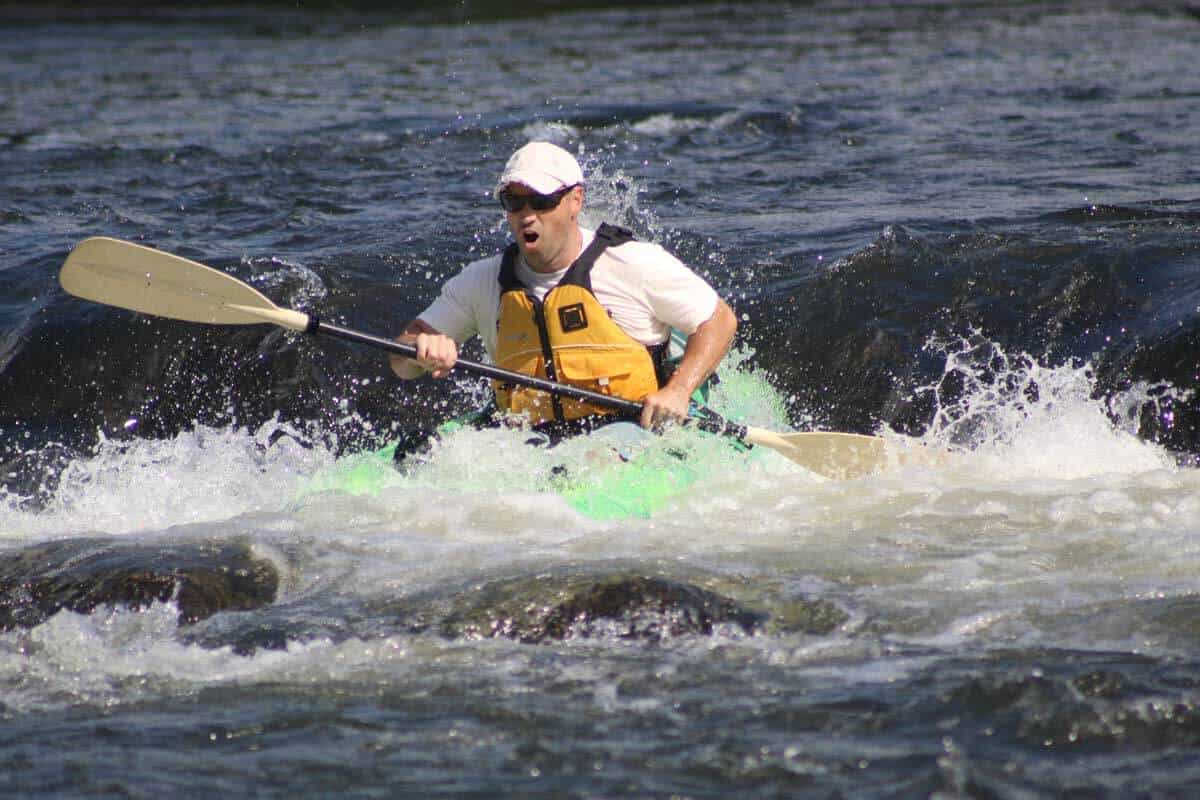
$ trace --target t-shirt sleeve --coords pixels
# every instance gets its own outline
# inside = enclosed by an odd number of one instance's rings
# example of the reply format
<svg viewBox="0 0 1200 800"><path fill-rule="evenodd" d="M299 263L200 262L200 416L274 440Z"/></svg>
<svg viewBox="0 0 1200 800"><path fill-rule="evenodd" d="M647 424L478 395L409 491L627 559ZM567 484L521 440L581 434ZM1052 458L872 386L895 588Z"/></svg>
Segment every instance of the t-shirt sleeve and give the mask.
<svg viewBox="0 0 1200 800"><path fill-rule="evenodd" d="M435 330L448 336L460 345L478 332L469 292L469 283L463 280L467 273L461 272L442 285L442 293L423 311L417 316Z"/></svg>
<svg viewBox="0 0 1200 800"><path fill-rule="evenodd" d="M636 252L629 254L646 265L642 272L646 297L656 317L663 322L689 336L702 324L711 318L717 307L719 300L718 294L707 282L677 258L658 245L647 243L630 243L624 247L633 247Z"/></svg>
<svg viewBox="0 0 1200 800"><path fill-rule="evenodd" d="M499 285L496 278L499 269L500 257L496 257L473 261L442 285L442 292L418 317L439 332L444 333L459 344L480 333L485 326L496 326L496 311L499 301ZM490 337L484 336L484 343L490 347L493 343Z"/></svg>

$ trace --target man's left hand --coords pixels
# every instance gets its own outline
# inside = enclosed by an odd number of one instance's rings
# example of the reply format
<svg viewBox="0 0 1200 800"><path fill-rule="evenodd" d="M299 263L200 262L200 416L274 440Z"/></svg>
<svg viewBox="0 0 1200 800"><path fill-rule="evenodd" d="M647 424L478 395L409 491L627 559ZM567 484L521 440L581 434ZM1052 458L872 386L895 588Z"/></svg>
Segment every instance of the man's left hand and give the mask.
<svg viewBox="0 0 1200 800"><path fill-rule="evenodd" d="M668 385L649 395L643 401L643 408L640 419L641 426L648 429L658 429L671 422L682 422L688 415L690 396L685 390Z"/></svg>

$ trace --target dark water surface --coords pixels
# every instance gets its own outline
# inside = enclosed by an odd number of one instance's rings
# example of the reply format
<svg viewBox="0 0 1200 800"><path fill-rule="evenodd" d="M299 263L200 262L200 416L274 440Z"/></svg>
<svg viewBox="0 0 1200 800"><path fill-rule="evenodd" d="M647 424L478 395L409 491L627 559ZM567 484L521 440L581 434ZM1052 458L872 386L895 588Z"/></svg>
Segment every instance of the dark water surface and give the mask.
<svg viewBox="0 0 1200 800"><path fill-rule="evenodd" d="M1200 13L1186 4L1063 3L579 5L513 12L486 4L411 11L274 8L41 13L0 6L0 541L7 570L40 546L86 540L55 576L98 560L133 564L146 553L245 548L278 571L276 601L179 625L186 598L29 620L37 592L0 574L4 612L27 621L0 632L0 793L16 796L306 795L499 797L865 797L1183 796L1200 783L1200 392ZM71 247L93 234L139 241L229 271L281 304L380 335L396 332L462 264L503 246L507 230L488 192L508 153L531 138L549 138L577 152L588 176L588 222L611 220L667 246L714 283L742 318L725 403L755 425L906 434L954 451L950 464L831 484L771 458L723 467L649 518L597 522L529 486L547 460L499 434L460 437L421 472L366 495L323 489L316 477L399 430L474 407L483 390L473 379L399 385L378 352L258 326L219 329L133 315L65 296L56 275ZM515 634L514 619L563 597L581 576L637 575L714 592L749 610L695 630L667 615L573 629L563 638Z"/></svg>

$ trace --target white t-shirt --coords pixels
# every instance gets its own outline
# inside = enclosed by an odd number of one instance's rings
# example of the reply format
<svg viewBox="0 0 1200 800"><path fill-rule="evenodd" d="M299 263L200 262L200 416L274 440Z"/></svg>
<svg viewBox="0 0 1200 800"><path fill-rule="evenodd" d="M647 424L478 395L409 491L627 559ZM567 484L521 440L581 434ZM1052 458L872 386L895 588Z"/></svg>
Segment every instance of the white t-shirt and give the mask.
<svg viewBox="0 0 1200 800"><path fill-rule="evenodd" d="M716 311L719 296L708 283L657 244L632 241L605 250L597 260L591 273L592 291L617 324L634 339L646 345L656 345L665 342L674 328L689 336ZM500 292L498 277L502 258L502 253L471 263L444 285L440 295L418 318L460 344L479 334L490 358L495 358ZM546 274L534 272L518 255L515 276L540 299L559 282L566 270ZM581 228L584 250L593 241L595 231Z"/></svg>

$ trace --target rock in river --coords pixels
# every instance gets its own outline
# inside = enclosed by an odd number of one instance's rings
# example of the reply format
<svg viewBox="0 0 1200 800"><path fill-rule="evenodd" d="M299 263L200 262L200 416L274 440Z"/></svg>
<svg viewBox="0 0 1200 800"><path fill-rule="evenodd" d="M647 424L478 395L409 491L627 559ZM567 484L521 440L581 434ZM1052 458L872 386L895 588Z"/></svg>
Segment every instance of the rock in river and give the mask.
<svg viewBox="0 0 1200 800"><path fill-rule="evenodd" d="M41 543L0 556L0 631L36 626L63 609L86 614L101 606L144 608L155 602L176 601L181 626L196 622L221 611L255 609L275 601L280 575L272 562L256 556L247 544L226 542L174 543L167 545L127 544L107 539L72 539Z"/></svg>

